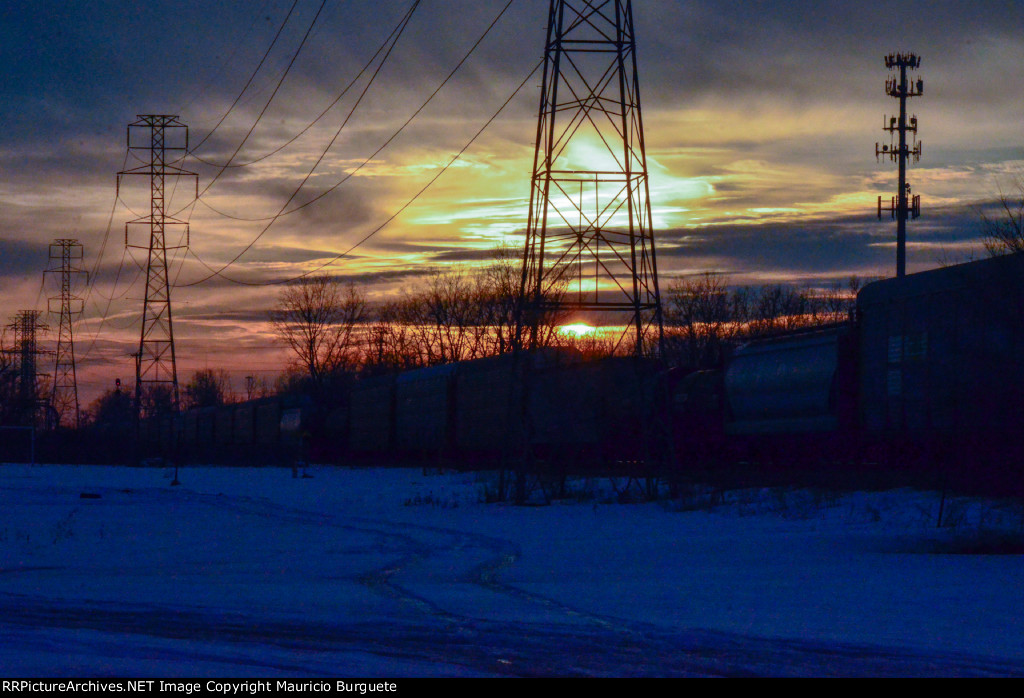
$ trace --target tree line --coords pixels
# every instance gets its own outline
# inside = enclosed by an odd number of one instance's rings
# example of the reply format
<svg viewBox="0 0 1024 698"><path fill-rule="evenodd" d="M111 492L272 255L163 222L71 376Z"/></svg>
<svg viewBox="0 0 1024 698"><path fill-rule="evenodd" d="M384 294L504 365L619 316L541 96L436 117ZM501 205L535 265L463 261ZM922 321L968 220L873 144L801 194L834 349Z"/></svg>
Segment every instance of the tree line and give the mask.
<svg viewBox="0 0 1024 698"><path fill-rule="evenodd" d="M268 318L275 334L290 350L290 362L274 384L251 376L242 392L235 390L225 369L204 369L194 373L180 390L181 409L208 407L279 393L304 392L327 406L341 397L350 384L359 378L511 353L515 345L516 317L521 271L517 251L501 247L487 265L433 271L420 284L374 304L356 283L328 275L313 275L284 287ZM772 333L841 321L849 317L861 282L856 277L824 288L797 287L781 284L762 286L729 286L726 275L707 273L669 281L663 293L664 359L667 364L687 370L720 367L735 344ZM540 319L539 335L542 345L571 347L593 357L632 351L607 337L574 337L557 331L569 319L566 313L551 311ZM131 385L107 392L91 404L85 414L87 422L119 421L129 417L134 393ZM168 386L155 386L142 392L142 411L149 416L173 409Z"/></svg>
<svg viewBox="0 0 1024 698"><path fill-rule="evenodd" d="M433 272L418 286L382 303L371 304L356 284L325 275L309 277L284 289L271 317L275 332L291 349L291 387L325 395L361 376L389 373L510 353L515 345L517 302L521 277L520 263L512 252L502 248L489 264L475 269L458 268ZM730 346L767 334L848 320L861 284L857 277L819 289L784 285L730 287L724 274L707 273L669 282L663 297L666 363L691 370L721 366ZM565 312L550 312L540 320L541 345L574 347L593 357L632 350L602 337L574 337L557 331L569 319Z"/></svg>

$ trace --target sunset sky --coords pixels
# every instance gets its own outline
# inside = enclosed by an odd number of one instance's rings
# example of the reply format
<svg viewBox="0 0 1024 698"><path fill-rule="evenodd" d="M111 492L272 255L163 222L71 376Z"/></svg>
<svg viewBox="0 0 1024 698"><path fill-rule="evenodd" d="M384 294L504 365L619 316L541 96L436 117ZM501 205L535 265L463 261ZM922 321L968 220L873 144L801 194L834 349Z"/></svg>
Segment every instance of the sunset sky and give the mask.
<svg viewBox="0 0 1024 698"><path fill-rule="evenodd" d="M293 276L326 263L398 214L355 252L325 269L361 282L374 300L408 287L439 266L476 263L500 243L522 245L541 75L536 73L454 165L403 211L399 212L473 137L516 90L542 56L548 0L515 0L460 70L391 144L371 157L428 98L506 5L506 0L423 0L355 111L367 74L303 136L265 159L314 120L362 70L412 6L411 0L328 0L314 23L322 0L259 0L215 3L191 0L141 2L16 0L0 9L0 54L5 73L0 91L0 284L4 324L20 309L43 309L56 287L40 288L51 239L74 237L85 245L85 269L96 270L76 337L83 404L114 381L132 379L144 288L143 251L124 252L124 222L149 210L145 178L123 182L120 201L115 198L116 172L139 164L125 157L126 126L140 114L178 114L198 149L182 166L199 174L200 202L190 182L180 182L168 208L191 222L191 253L173 262L175 327L181 381L198 368L228 369L238 391L244 375L279 371L285 353L267 332L266 318L281 287L252 285ZM635 0L637 51L661 282L710 269L728 274L731 283L809 283L894 273L895 224L875 218L876 197L895 192L896 166L874 158L875 142L889 142L881 126L899 106L884 93L886 53L911 50L922 56L923 97L911 100L924 152L907 177L922 201L922 217L908 225L908 269L912 272L980 255L979 208L1009 190L1024 166L1024 2L788 2ZM315 202L272 223L256 220L277 214L308 175L286 212L348 179ZM267 107L233 162L254 164L224 170L206 163L225 163ZM294 4L296 8L248 89L242 91ZM220 278L204 279L232 259L263 234ZM292 66L288 66L311 24L312 29Z"/></svg>

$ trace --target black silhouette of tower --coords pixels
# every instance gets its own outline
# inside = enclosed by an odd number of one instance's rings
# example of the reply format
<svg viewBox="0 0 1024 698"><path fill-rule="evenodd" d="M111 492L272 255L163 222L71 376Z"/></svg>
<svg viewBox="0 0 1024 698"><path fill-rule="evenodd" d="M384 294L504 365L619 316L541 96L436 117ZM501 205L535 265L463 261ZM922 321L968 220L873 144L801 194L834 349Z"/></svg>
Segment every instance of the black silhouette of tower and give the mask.
<svg viewBox="0 0 1024 698"><path fill-rule="evenodd" d="M73 335L73 318L83 311L83 300L72 293L73 279L76 275L87 273L77 267L83 258L83 247L76 239L56 239L49 245L49 264L44 274L60 274L60 295L48 298L48 310L50 314L59 313L58 336L50 398L51 413L55 421L54 426L66 425L78 427L80 423ZM59 310L54 310L55 303L59 303Z"/></svg>
<svg viewBox="0 0 1024 698"><path fill-rule="evenodd" d="M23 426L36 426L41 404L39 397L37 357L45 353L38 348L38 333L49 328L40 321L41 311L33 310L23 310L13 317L8 329L12 330L14 340L12 352L18 356L18 379L15 397L16 402L15 411L19 423Z"/></svg>
<svg viewBox="0 0 1024 698"><path fill-rule="evenodd" d="M149 176L150 185L150 214L126 223L125 246L148 249L147 276L139 349L136 358L135 409L137 416L141 414L143 391L147 388L163 388L169 390L173 410L178 410L179 396L167 251L188 247L189 224L169 216L166 210L165 185L167 177L196 176L174 164L183 158L188 148L188 127L180 122L176 115L139 115L138 120L128 125L128 148L131 153L146 153L141 166L118 173L118 190L122 176L133 175ZM132 229L139 226L148 239L148 245L132 244ZM180 229L182 244L167 246L167 234Z"/></svg>
<svg viewBox="0 0 1024 698"><path fill-rule="evenodd" d="M659 353L663 333L637 67L631 0L551 0L550 6L520 295L519 334L527 330L529 346L537 346L539 318L553 310L567 310L584 316L603 312L602 319L617 318L633 336L636 355Z"/></svg>
<svg viewBox="0 0 1024 698"><path fill-rule="evenodd" d="M885 66L891 70L898 70L898 74L886 79L886 94L899 100L899 117L888 117L882 128L890 134L890 144L880 146L876 142L876 157L885 156L898 163L898 183L897 194L887 206L882 205L882 196L878 196L878 218L882 219L882 211L888 211L897 222L897 277L904 277L906 269L906 222L909 217L916 219L920 214L920 196L912 194L910 185L906 182L906 171L909 158L919 161L921 153L921 142L916 139L917 129L917 116L907 117L906 102L908 98L921 96L923 92L923 79L919 78L915 81L909 78L907 72L920 67L920 57L912 53L898 53L885 56Z"/></svg>

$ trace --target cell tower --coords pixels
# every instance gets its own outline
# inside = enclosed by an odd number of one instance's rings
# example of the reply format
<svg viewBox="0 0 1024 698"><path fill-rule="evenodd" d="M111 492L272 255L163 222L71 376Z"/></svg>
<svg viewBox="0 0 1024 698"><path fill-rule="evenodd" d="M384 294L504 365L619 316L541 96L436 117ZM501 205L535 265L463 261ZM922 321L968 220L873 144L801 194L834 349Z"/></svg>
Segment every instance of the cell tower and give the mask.
<svg viewBox="0 0 1024 698"><path fill-rule="evenodd" d="M880 221L884 210L897 220L897 277L904 277L906 269L906 222L909 217L916 219L920 214L920 195L912 195L910 186L906 181L907 160L912 156L915 162L919 161L921 153L921 142L916 139L917 129L917 116L907 117L906 102L908 98L921 96L923 92L923 80L919 77L916 82L908 78L907 71L920 67L920 57L912 53L898 53L885 56L885 66L892 71L898 69L898 76L890 76L886 82L886 94L899 100L899 117L887 117L882 128L890 134L890 144L880 146L876 142L876 157L885 156L898 163L899 170L897 194L888 205L883 206L882 197L878 196L878 216ZM908 145L908 132L912 141ZM898 145L895 139L898 133Z"/></svg>
<svg viewBox="0 0 1024 698"><path fill-rule="evenodd" d="M45 352L38 349L38 333L49 328L40 321L41 311L31 310L21 310L7 327L14 333L14 352L19 356L18 387L16 396L17 404L16 412L20 416L19 421L25 426L35 425L38 412L41 405L38 394L38 386L37 357Z"/></svg>
<svg viewBox="0 0 1024 698"><path fill-rule="evenodd" d="M50 402L55 421L54 427L64 423L70 423L76 428L80 425L73 334L73 317L82 313L84 302L80 297L72 294L73 276L87 273L77 267L83 258L83 247L76 239L56 239L49 245L49 264L44 274L60 274L60 295L48 298L48 313L59 313L59 323L56 356ZM54 311L55 302L59 302L59 311Z"/></svg>
<svg viewBox="0 0 1024 698"><path fill-rule="evenodd" d="M167 250L187 248L189 243L189 224L169 216L166 211L165 182L168 177L197 176L173 164L183 158L188 148L188 127L180 122L176 115L138 115L138 121L128 124L128 149L132 153L144 152L148 153L139 167L119 172L117 180L119 191L122 175L144 175L150 178L150 214L125 223L125 245L148 250L147 278L139 348L136 358L135 408L137 417L141 412L143 388L164 386L170 391L173 410L178 410L179 396L173 328L170 284L168 275ZM133 244L132 226L142 226L142 233L148 232L148 245ZM167 232L180 229L180 242L169 247L166 238ZM196 192L198 196L198 183L196 179Z"/></svg>
<svg viewBox="0 0 1024 698"><path fill-rule="evenodd" d="M530 346L536 346L539 319L552 310L611 313L620 317L635 338L634 350L637 355L659 353L663 331L637 70L632 4L630 0L551 0L550 6L520 296L520 328L528 328Z"/></svg>

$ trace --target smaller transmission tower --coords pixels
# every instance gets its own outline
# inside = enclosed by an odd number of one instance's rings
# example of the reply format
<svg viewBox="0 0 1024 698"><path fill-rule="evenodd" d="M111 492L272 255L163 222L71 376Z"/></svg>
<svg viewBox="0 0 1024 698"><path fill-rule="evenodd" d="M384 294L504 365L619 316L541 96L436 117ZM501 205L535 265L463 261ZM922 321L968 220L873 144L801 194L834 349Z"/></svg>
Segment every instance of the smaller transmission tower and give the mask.
<svg viewBox="0 0 1024 698"><path fill-rule="evenodd" d="M187 223L174 218L166 213L165 184L167 177L197 176L173 164L183 158L188 149L188 127L180 122L176 115L139 115L137 121L128 125L128 150L133 153L145 152L144 165L117 173L118 191L122 176L142 175L150 178L150 214L126 223L125 246L148 249L147 279L139 347L136 364L135 406L136 416L140 415L144 386L169 389L173 411L178 409L179 397L167 251L189 247L189 229ZM141 226L148 243L144 245L131 243L133 226ZM168 247L166 237L169 230L181 230L180 243Z"/></svg>
<svg viewBox="0 0 1024 698"><path fill-rule="evenodd" d="M887 117L882 128L890 134L890 144L881 146L876 142L876 158L884 156L898 163L898 183L897 194L888 205L883 206L882 197L878 196L878 216L880 221L884 210L897 220L897 277L904 277L906 269L906 222L908 217L916 219L920 214L920 196L912 194L910 185L906 182L906 171L909 158L919 161L921 153L921 142L917 140L917 116L911 116L908 120L906 104L908 98L921 96L923 92L923 80L919 76L915 82L908 77L908 71L920 67L920 57L912 53L898 53L885 56L885 66L892 71L898 70L898 76L894 75L888 78L886 84L886 93L899 101L899 117ZM908 132L911 138L908 144Z"/></svg>
<svg viewBox="0 0 1024 698"><path fill-rule="evenodd" d="M73 318L83 311L84 301L72 293L73 277L87 273L78 267L83 258L83 247L76 239L56 239L49 245L49 264L44 274L60 274L60 295L48 298L48 312L52 314L59 313L59 319L56 356L50 400L55 427L64 424L78 428L80 409L78 397L73 335ZM59 301L59 310L53 309Z"/></svg>
<svg viewBox="0 0 1024 698"><path fill-rule="evenodd" d="M37 356L44 353L38 349L38 333L49 328L40 319L41 311L31 310L21 310L12 320L8 327L14 334L14 352L19 356L18 385L16 395L18 420L22 426L35 426L41 404L38 394Z"/></svg>

